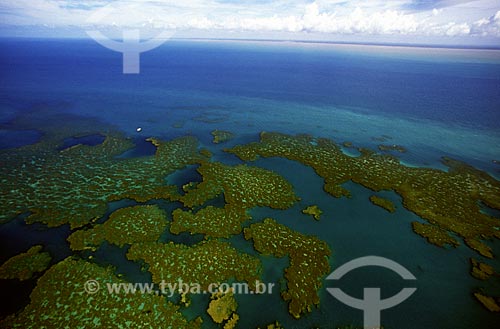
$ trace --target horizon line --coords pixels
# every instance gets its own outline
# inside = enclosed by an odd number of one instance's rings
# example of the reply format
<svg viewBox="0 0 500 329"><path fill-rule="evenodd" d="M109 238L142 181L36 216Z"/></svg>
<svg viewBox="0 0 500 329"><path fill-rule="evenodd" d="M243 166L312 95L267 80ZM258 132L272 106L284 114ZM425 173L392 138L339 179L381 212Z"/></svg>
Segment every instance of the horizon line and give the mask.
<svg viewBox="0 0 500 329"><path fill-rule="evenodd" d="M318 40L290 39L253 38L226 38L204 37L173 37L165 40L186 41L224 41L247 42L283 43L310 44L335 45L375 46L396 47L419 48L446 49L463 50L487 50L500 51L500 46L492 45L477 45L455 44L420 43L393 42L361 41L340 41ZM59 36L16 36L0 35L0 39L49 40L83 40L87 39L86 37L68 36L69 37ZM89 36L88 40L93 40Z"/></svg>

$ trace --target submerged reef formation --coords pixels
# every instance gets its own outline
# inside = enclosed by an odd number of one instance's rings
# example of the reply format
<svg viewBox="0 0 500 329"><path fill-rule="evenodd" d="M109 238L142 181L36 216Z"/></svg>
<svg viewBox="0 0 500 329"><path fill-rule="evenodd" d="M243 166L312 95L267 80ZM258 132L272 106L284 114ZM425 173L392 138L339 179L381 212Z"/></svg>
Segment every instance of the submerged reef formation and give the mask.
<svg viewBox="0 0 500 329"><path fill-rule="evenodd" d="M476 278L480 280L486 280L490 278L491 276L495 274L494 270L492 266L485 263L480 262L474 258L470 258L472 268L471 269L471 275Z"/></svg>
<svg viewBox="0 0 500 329"><path fill-rule="evenodd" d="M391 213L394 213L396 209L395 205L389 200L386 199L375 195L372 195L369 199L373 204L378 206L386 210Z"/></svg>
<svg viewBox="0 0 500 329"><path fill-rule="evenodd" d="M22 281L31 279L35 273L45 271L49 265L52 259L48 252L41 252L43 247L40 244L32 247L26 252L15 256L7 260L4 264L0 266L0 279L17 279Z"/></svg>
<svg viewBox="0 0 500 329"><path fill-rule="evenodd" d="M207 201L223 194L225 199L226 204L242 209L248 209L259 206L267 206L276 209L286 209L293 205L298 199L294 192L292 185L281 176L271 171L265 169L243 165L231 166L216 162L208 162L204 161L198 169L204 180L193 188L190 188L186 194L180 197L180 201L186 206L191 208L202 205Z"/></svg>
<svg viewBox="0 0 500 329"><path fill-rule="evenodd" d="M149 266L148 271L152 274L153 282L161 284L162 280L168 282L176 282L181 281L187 284L198 283L203 290L207 290L209 285L213 283L224 282L232 278L238 281L246 281L251 289L259 278L261 271L261 264L258 258L239 252L228 243L215 240L207 240L191 246L171 242L167 243L150 242L138 243L132 245L127 254L127 258L133 261L142 260Z"/></svg>
<svg viewBox="0 0 500 329"><path fill-rule="evenodd" d="M387 142L389 140L394 139L390 136L386 135L383 135L379 136L370 138L374 141L381 142Z"/></svg>
<svg viewBox="0 0 500 329"><path fill-rule="evenodd" d="M484 281L488 280L493 277L498 281L499 274L495 272L494 268L490 265L481 262L473 258L470 258L471 264L471 275L476 279ZM498 295L495 297L491 296L487 290L491 289L491 285L487 288L485 287L478 289L473 293L476 299L487 309L492 312L500 312L500 299Z"/></svg>
<svg viewBox="0 0 500 329"><path fill-rule="evenodd" d="M434 229L422 230L420 225L417 225L418 230L424 237L430 237L429 242L441 244L440 239L434 239L434 235L440 232L452 232L462 238L467 246L486 257L493 258L492 250L482 240L500 237L500 225L498 219L481 212L480 201L492 209L500 209L500 182L489 175L462 162L444 157L442 163L448 167L448 171L426 168L417 168L405 166L396 158L390 155L382 155L366 149L360 149L361 155L357 157L347 156L336 143L328 139L321 138L317 139L307 135L292 136L278 133L262 132L260 138L260 142L237 146L227 151L236 155L245 161L252 161L260 157L283 157L312 167L325 181L324 190L336 197L349 196L350 192L341 186L350 180L374 191L393 190L402 197L404 207L429 222ZM458 244L455 238L450 236L447 243Z"/></svg>
<svg viewBox="0 0 500 329"><path fill-rule="evenodd" d="M319 221L323 212L322 211L317 205L311 205L313 206L308 206L308 207L302 210L302 213L309 215L311 215L315 220Z"/></svg>
<svg viewBox="0 0 500 329"><path fill-rule="evenodd" d="M343 146L346 148L351 148L353 147L353 143L351 142L346 141L342 143L342 147Z"/></svg>
<svg viewBox="0 0 500 329"><path fill-rule="evenodd" d="M138 206L123 208L117 210L111 214L109 218L104 224L96 225L92 228L87 230L79 230L70 235L68 239L72 250L78 250L91 249L98 246L105 240L120 247L129 244L141 242L157 241L168 225L165 212L156 205L149 205L147 206Z"/></svg>
<svg viewBox="0 0 500 329"><path fill-rule="evenodd" d="M262 271L260 259L233 248L230 243L217 240L241 233L243 222L250 219L249 210L255 207L287 209L299 200L291 184L278 174L269 170L245 165L232 166L210 161L211 152L199 149L197 138L185 137L166 142L153 138L146 139L156 147L155 155L133 158L119 157L134 147L131 139L93 120L58 114L38 121L44 125L35 126L37 113L18 118L14 125L23 129L39 129L43 136L38 143L0 151L1 163L0 170L0 224L26 212L28 223L40 222L52 227L68 224L76 230L68 239L72 250L92 249L107 241L122 247L130 243L127 259L144 263L143 268L151 273L154 283L171 282L199 283L205 291L211 283L245 280L253 291ZM355 157L344 153L339 145L330 140L303 135L293 136L275 133L262 133L260 142L235 147L228 150L247 162L262 157L283 157L312 167L325 181L324 190L337 198L351 195L342 184L351 181L374 191L393 191L401 196L404 207L424 219L426 223L412 222L413 231L437 246L458 245L460 240L485 257L493 258L493 252L483 241L500 236L499 220L481 211L481 205L500 210L500 182L483 172L457 160L442 158L448 170L409 167L401 164L396 157L359 148L360 155ZM117 295L108 293L105 288L95 294L86 294L84 284L89 278L101 283L126 283L114 275L112 271L82 260L68 258L49 269L41 278L31 296L31 303L21 312L0 321L0 327L110 327L118 324L128 327L146 326L155 327L191 328L200 326L200 320L189 323L174 305L159 296L144 294ZM263 254L290 258L290 264L284 275L287 283L282 295L294 317L298 318L320 303L318 295L324 276L330 272L328 260L331 252L327 244L315 237L296 232L268 218L243 230L245 239L252 241L256 250ZM186 232L205 235L206 240L192 246L157 242L168 225L165 212L157 206L136 206L116 210L104 224L95 225L95 221L106 213L108 202L127 198L141 203L153 199L164 199L180 202L186 207L174 210L170 231L175 234ZM36 272L45 271L51 261L49 254L41 252L42 246L35 246L26 253L13 257L0 267L0 278L30 279ZM209 314L226 328L234 327L238 320L234 296L223 295L212 298ZM167 175L192 164L196 164L204 181L185 184L182 191L166 182ZM471 274L479 280L496 275L489 265L471 258ZM105 140L96 146L78 145L66 147L68 138L95 135L101 134ZM500 311L499 300L482 291L476 291L474 297L491 311ZM390 201L374 195L369 200L374 204L394 213L395 207ZM215 143L221 143L233 137L231 133L217 130L212 133ZM316 205L301 210L319 220L322 212ZM395 150L402 152L403 148L396 145L379 145L381 151ZM183 292L180 303L187 307L190 302L188 294ZM214 206L219 197L224 199L224 206ZM219 118L207 117L207 121L216 122ZM381 143L390 138L382 135ZM343 147L353 147L347 141Z"/></svg>
<svg viewBox="0 0 500 329"><path fill-rule="evenodd" d="M415 233L427 239L428 242L440 247L444 247L448 245L455 247L459 245L459 243L456 239L449 235L448 231L444 230L439 227L434 225L417 222L412 222L412 228Z"/></svg>
<svg viewBox="0 0 500 329"><path fill-rule="evenodd" d="M270 324L265 327L267 329L284 329L278 321L277 321L274 323ZM261 329L259 326L258 329Z"/></svg>
<svg viewBox="0 0 500 329"><path fill-rule="evenodd" d="M127 198L142 202L152 199L165 198L176 199L177 187L165 185L165 177L176 170L205 159L198 151L198 141L193 137L185 137L166 142L153 139L149 140L158 148L154 156L118 160L116 156L133 147L131 142L118 133L107 133L105 141L101 144L94 146L79 145L62 151L56 150L63 140L62 136L48 137L40 143L19 148L11 152L7 151L0 152L3 164L0 168L0 182L5 192L0 197L0 221L8 220L24 212L31 212L30 216L25 220L29 223L41 222L53 227L69 223L72 228L78 228L105 214L107 202Z"/></svg>
<svg viewBox="0 0 500 329"><path fill-rule="evenodd" d="M226 142L234 138L234 134L230 132L226 131L219 130L215 130L211 132L211 134L214 138L213 139L213 143L217 144Z"/></svg>
<svg viewBox="0 0 500 329"><path fill-rule="evenodd" d="M407 151L408 150L404 147L400 145L395 144L389 145L383 144L378 145L378 147L379 151L396 151L402 153L406 153Z"/></svg>
<svg viewBox="0 0 500 329"><path fill-rule="evenodd" d="M172 125L173 128L179 129L184 127L185 123L185 121L176 121L178 122L174 122Z"/></svg>
<svg viewBox="0 0 500 329"><path fill-rule="evenodd" d="M239 315L235 313L233 313L231 317L224 325L223 329L232 329L236 328L237 323L239 319Z"/></svg>
<svg viewBox="0 0 500 329"><path fill-rule="evenodd" d="M202 209L195 213L190 210L186 211L179 209L174 210L172 214L173 220L170 227L170 232L176 234L183 232L189 232L192 234L203 234L207 237L223 238L227 238L233 235L241 233L242 229L241 224L245 221L251 218L243 208L227 205L223 208L219 208L211 206Z"/></svg>
<svg viewBox="0 0 500 329"><path fill-rule="evenodd" d="M228 292L216 292L211 295L211 300L208 307L207 312L211 317L213 321L220 324L229 319L233 315L236 310L238 305L234 297L234 293L231 288ZM232 324L234 322L233 328L236 323L238 319L231 321Z"/></svg>
<svg viewBox="0 0 500 329"><path fill-rule="evenodd" d="M288 255L290 260L290 265L285 271L285 278L287 281L287 290L282 292L282 298L286 301L290 301L289 306L289 313L299 319L302 313L311 312L312 305L319 305L320 301L318 293L321 287L324 276L330 272L330 267L328 261L331 251L326 243L313 236L308 236L294 231L270 218L266 218L263 223L255 223L244 229L244 235L247 240L253 240L254 248L259 252L266 255L272 255L276 257L283 257Z"/></svg>
<svg viewBox="0 0 500 329"><path fill-rule="evenodd" d="M167 327L176 328L199 328L201 324L201 317L189 323L179 311L179 307L167 301L164 297L151 294L128 294L110 293L106 288L106 284L114 284L127 283L115 276L111 270L82 260L75 260L70 257L53 266L39 279L36 287L30 295L31 302L24 310L17 315L11 315L0 322L0 327L9 328L77 328L94 327L113 328L118 326L131 328L138 327L163 328ZM89 280L95 280L92 286L88 285Z"/></svg>
<svg viewBox="0 0 500 329"><path fill-rule="evenodd" d="M487 309L492 312L500 312L500 299L496 299L492 297L488 296L485 295L479 292L475 292L474 295L477 300Z"/></svg>
<svg viewBox="0 0 500 329"><path fill-rule="evenodd" d="M165 185L165 176L190 164L198 163L207 158L198 152L198 142L196 138L188 136L165 142L155 139L149 139L157 148L154 156L124 159L116 157L135 146L132 141L110 127L90 118L52 112L44 110L25 113L11 123L20 129L35 129L41 131L43 137L38 143L13 149L1 150L0 183L3 192L0 196L0 223L11 219L22 213L30 212L27 223L41 222L53 227L69 223L72 229L84 226L94 219L103 216L107 210L107 202L127 198L142 202L152 199L167 198L173 199L177 198L177 187ZM61 150L67 138L82 137L97 134L105 136L104 142L95 146L77 145Z"/></svg>
<svg viewBox="0 0 500 329"><path fill-rule="evenodd" d="M211 113L206 112L198 116L192 118L193 121L197 121L205 123L214 124L220 123L224 122L228 120L229 116L225 114L215 112Z"/></svg>
<svg viewBox="0 0 500 329"><path fill-rule="evenodd" d="M291 184L281 176L271 171L265 169L243 165L231 166L216 162L203 161L197 170L204 179L200 184L192 182L183 186L184 194L178 198L186 207L192 208L200 206L211 200L223 195L226 203L223 208L208 206L196 212L192 210L185 211L177 208L172 214L173 220L170 231L175 234L182 232L199 233L203 234L207 237L227 237L242 232L242 223L251 218L247 211L252 208L259 206L263 207L267 206L276 209L286 209L293 205L298 199Z"/></svg>

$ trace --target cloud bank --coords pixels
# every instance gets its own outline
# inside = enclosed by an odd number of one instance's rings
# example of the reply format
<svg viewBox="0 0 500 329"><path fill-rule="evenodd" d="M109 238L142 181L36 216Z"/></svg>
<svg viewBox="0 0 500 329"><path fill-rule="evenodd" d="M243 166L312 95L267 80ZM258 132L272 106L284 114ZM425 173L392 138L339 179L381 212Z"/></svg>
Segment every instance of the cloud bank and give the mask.
<svg viewBox="0 0 500 329"><path fill-rule="evenodd" d="M83 29L108 27L129 28L147 27L158 29L245 32L272 32L319 33L341 35L374 35L433 36L450 37L463 36L500 37L500 5L498 1L484 0L469 1L435 0L418 0L360 1L318 0L314 1L250 0L237 1L233 0L197 0L185 1L159 0L125 0L121 1L89 0L84 1L70 0L0 0L0 28L8 27L39 26L58 28L79 28Z"/></svg>

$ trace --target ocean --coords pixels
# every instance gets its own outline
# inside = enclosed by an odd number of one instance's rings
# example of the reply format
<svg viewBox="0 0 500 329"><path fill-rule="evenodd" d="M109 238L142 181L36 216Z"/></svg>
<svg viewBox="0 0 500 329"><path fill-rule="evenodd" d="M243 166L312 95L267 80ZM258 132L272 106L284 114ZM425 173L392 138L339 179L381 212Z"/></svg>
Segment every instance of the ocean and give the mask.
<svg viewBox="0 0 500 329"><path fill-rule="evenodd" d="M19 131L11 121L20 114L36 110L58 111L97 119L122 131L136 141L137 148L123 156L130 157L153 154L154 150L144 139L151 136L168 139L190 134L197 137L202 145L214 152L214 160L235 164L241 161L223 152L223 148L258 140L260 131L273 131L291 134L305 133L376 150L381 136L390 136L389 142L404 146L409 152L396 155L407 165L445 169L440 160L443 155L464 161L500 180L500 166L492 161L500 159L500 50L451 49L279 42L196 40L170 40L159 48L141 55L141 72L137 75L123 75L121 54L110 51L91 40L23 39L0 39L0 148L6 149L36 142L42 135L36 131ZM323 181L312 169L288 160L271 158L259 160L253 164L278 172L291 182L302 201L291 209L280 211L262 208L252 210L253 223L269 217L300 232L315 235L327 242L333 252L330 262L331 270L356 257L377 255L393 259L408 268L417 278L415 295L397 307L382 312L383 328L495 328L499 317L487 311L472 296L473 289L482 284L470 276L469 258L478 256L464 245L454 250L438 248L412 232L411 223L420 218L402 207L400 197L391 192L384 195L398 206L395 215L369 205L370 191L353 183L347 183L354 197L350 199L336 199L322 191ZM286 328L332 328L342 325L362 325L362 312L342 304L325 291L332 283L325 281L321 293L321 306L299 320L292 319L277 292L271 296L238 296L241 329L259 326L278 320ZM25 225L20 217L0 226L0 263L37 243L43 243L57 261L71 254L65 240L70 228L47 229L40 225ZM362 269L339 283L345 291L360 297L365 286L381 286L385 298L404 288L405 282L389 271L380 269ZM144 278L136 266L125 259L123 250L105 244L95 256L97 263L114 265L132 278ZM29 292L37 282L33 281L10 287L0 281L1 289L16 299L3 310L2 316L18 310L29 302ZM263 256L265 278L278 281L286 260L273 261ZM319 223L300 215L304 204L317 204L324 212L324 217ZM210 133L215 129L233 131L237 137L226 144L213 145ZM190 317L205 312L207 301L201 300L183 312ZM237 236L229 240L240 249L257 255L247 240ZM177 237L166 234L163 240L199 242L199 237ZM188 172L174 179L180 184L189 182L197 174ZM110 210L136 203L127 200L110 206ZM499 254L500 242L492 241L488 244ZM204 327L216 327L205 313ZM491 289L500 293L500 284L493 281ZM161 206L171 211L175 206L164 201ZM496 258L492 263L500 271L500 265Z"/></svg>

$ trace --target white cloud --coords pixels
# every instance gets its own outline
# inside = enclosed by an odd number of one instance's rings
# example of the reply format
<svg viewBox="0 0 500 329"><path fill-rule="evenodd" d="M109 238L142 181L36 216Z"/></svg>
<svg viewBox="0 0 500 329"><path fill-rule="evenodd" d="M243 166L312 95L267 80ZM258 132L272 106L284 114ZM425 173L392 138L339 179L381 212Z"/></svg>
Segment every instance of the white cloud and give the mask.
<svg viewBox="0 0 500 329"><path fill-rule="evenodd" d="M457 24L452 22L448 24L448 27L445 32L447 36L462 36L467 35L469 34L471 30L469 25L465 23Z"/></svg>
<svg viewBox="0 0 500 329"><path fill-rule="evenodd" d="M478 20L472 24L472 33L480 35L487 36L491 35L500 36L500 10L493 15L488 18L483 18Z"/></svg>
<svg viewBox="0 0 500 329"><path fill-rule="evenodd" d="M272 1L243 1L191 0L187 1L161 0L127 0L119 1L91 0L82 1L68 0L0 0L0 21L2 25L48 25L57 27L76 26L85 29L91 25L129 27L140 27L147 26L157 28L244 31L310 32L319 33L367 35L396 35L453 36L475 35L500 37L500 5L492 0L480 0L465 2L444 1L446 8L429 8L424 10L410 9L414 2L409 0L384 1L380 0L366 1L317 0L313 2L305 0L293 1L276 0ZM88 18L107 4L113 8L113 12L102 19L89 23Z"/></svg>
<svg viewBox="0 0 500 329"><path fill-rule="evenodd" d="M432 11L433 16L438 16L442 11L442 9L438 9L434 8Z"/></svg>

